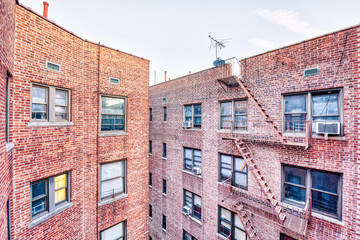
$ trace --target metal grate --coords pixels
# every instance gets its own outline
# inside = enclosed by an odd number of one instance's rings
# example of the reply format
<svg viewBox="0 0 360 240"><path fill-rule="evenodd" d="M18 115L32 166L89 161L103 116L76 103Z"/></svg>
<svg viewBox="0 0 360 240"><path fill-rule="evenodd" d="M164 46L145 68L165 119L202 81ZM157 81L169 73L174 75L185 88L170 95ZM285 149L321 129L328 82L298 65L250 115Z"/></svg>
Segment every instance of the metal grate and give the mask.
<svg viewBox="0 0 360 240"><path fill-rule="evenodd" d="M58 64L53 63L49 62L46 62L46 67L47 69L55 71L60 72L60 65Z"/></svg>
<svg viewBox="0 0 360 240"><path fill-rule="evenodd" d="M319 71L319 69L317 68L311 68L313 69L308 69L304 70L304 76L308 76L317 75Z"/></svg>
<svg viewBox="0 0 360 240"><path fill-rule="evenodd" d="M115 84L120 84L120 80L119 79L110 77L109 80L110 83Z"/></svg>

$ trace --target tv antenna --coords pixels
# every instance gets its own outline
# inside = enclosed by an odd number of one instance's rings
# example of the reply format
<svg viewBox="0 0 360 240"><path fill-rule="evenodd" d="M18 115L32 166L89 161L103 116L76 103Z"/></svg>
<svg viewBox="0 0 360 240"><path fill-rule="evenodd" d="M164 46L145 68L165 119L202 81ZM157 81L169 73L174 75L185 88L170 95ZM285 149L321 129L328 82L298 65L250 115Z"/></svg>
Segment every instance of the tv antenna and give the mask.
<svg viewBox="0 0 360 240"><path fill-rule="evenodd" d="M213 47L214 49L215 47L216 59L218 59L218 50L222 50L221 49L226 47L226 45L224 45L232 39L215 39L210 35L208 36L210 40L210 51Z"/></svg>

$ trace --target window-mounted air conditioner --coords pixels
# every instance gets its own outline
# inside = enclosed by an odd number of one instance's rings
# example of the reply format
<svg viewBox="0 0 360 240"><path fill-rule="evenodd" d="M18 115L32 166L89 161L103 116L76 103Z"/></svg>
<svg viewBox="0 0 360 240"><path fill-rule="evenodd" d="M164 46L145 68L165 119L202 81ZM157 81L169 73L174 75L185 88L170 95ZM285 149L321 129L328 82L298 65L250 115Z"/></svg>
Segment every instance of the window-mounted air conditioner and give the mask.
<svg viewBox="0 0 360 240"><path fill-rule="evenodd" d="M191 211L191 208L186 205L186 206L183 207L183 211L186 215L190 215Z"/></svg>
<svg viewBox="0 0 360 240"><path fill-rule="evenodd" d="M340 133L340 122L338 121L317 121L315 127L315 132L318 134L328 134L339 135Z"/></svg>
<svg viewBox="0 0 360 240"><path fill-rule="evenodd" d="M191 121L190 121L183 122L183 126L182 124L183 128L192 128L192 122Z"/></svg>
<svg viewBox="0 0 360 240"><path fill-rule="evenodd" d="M201 173L201 168L199 167L194 167L193 169L193 173L197 175L200 175Z"/></svg>

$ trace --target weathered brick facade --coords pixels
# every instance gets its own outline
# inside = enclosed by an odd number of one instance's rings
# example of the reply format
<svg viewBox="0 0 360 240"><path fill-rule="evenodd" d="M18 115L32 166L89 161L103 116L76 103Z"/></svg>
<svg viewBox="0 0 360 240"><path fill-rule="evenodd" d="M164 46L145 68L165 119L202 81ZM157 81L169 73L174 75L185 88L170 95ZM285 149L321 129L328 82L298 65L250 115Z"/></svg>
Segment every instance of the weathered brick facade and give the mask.
<svg viewBox="0 0 360 240"><path fill-rule="evenodd" d="M342 211L340 220L328 218L318 213L312 213L311 223L304 237L280 226L273 214L267 214L257 208L249 206L248 210L253 213L252 219L262 239L280 239L280 232L298 239L360 239L359 218L359 132L360 96L359 79L360 27L357 26L286 47L241 60L242 78L255 97L274 121L275 125L281 130L283 94L338 88L342 90L343 96L341 101L343 105L344 137L330 137L326 140L321 136L313 136L310 148L287 146L277 143L268 143L254 142L252 147L257 164L279 201L282 193L282 164L286 164L338 173L342 174ZM153 120L150 124L150 139L152 143L152 152L149 169L152 174L152 186L149 194L152 207L152 218L150 222L150 236L154 239L181 239L184 230L198 239L226 239L218 234L218 206L231 207L222 202L226 195L221 191L222 187L218 184L219 174L219 153L241 156L232 141L222 139L227 133L219 129L219 101L249 98L240 87L224 87L216 80L222 78L221 68L212 68L150 87L150 106L153 114ZM183 214L183 188L202 197L202 219L201 223ZM184 114L183 109L184 104L201 103L202 113L202 130L191 130L182 128ZM184 171L184 146L202 150L202 177L196 176ZM253 173L249 169L248 178L248 193L264 196ZM254 104L248 99L248 120L262 119ZM319 74L312 76L304 77L304 69L319 67ZM167 215L167 227L166 232L161 229L162 214ZM167 196L162 195L162 178L167 180ZM162 143L167 143L167 158L162 160ZM163 106L167 106L167 121L163 122Z"/></svg>
<svg viewBox="0 0 360 240"><path fill-rule="evenodd" d="M12 190L12 153L11 144L6 142L6 132L5 128L6 122L6 100L7 78L12 76L14 72L13 68L14 64L15 22L15 1L11 0L6 0L1 2L0 9L0 239L7 239L8 235L8 214L7 203L10 197L10 194Z"/></svg>
<svg viewBox="0 0 360 240"><path fill-rule="evenodd" d="M11 231L12 239L98 239L101 231L126 220L127 239L148 239L148 233L148 121L148 89L149 61L111 48L82 39L24 6L17 4L16 9L16 26L15 63L13 77L10 82L10 141L14 143L13 166L13 190L11 196ZM63 210L37 224L32 224L31 213L31 183L65 172L70 172L70 204ZM34 82L70 90L70 121L65 123L49 124L31 124L31 86ZM99 195L100 179L100 163L126 159L126 194L106 204L101 203ZM126 132L121 134L101 134L100 129L100 95L122 96L126 98ZM0 200L1 218L0 239L6 239L6 201L10 191L10 183L8 179L11 165L3 161L5 151L1 150L1 191ZM12 51L13 44L7 42L6 49L1 49L3 62L3 52L9 53L10 58L5 60L6 65L11 71ZM15 16L15 3L4 1L8 8L6 17L10 19ZM46 61L61 65L59 72L46 69ZM3 86L6 73L2 62L1 69L1 86ZM4 93L1 89L1 119L3 119ZM120 84L114 84L109 82L110 77L119 78ZM15 18L9 25L9 30L14 24ZM1 120L1 133L5 125ZM3 147L4 141L3 135L0 139ZM10 40L15 34L6 36Z"/></svg>

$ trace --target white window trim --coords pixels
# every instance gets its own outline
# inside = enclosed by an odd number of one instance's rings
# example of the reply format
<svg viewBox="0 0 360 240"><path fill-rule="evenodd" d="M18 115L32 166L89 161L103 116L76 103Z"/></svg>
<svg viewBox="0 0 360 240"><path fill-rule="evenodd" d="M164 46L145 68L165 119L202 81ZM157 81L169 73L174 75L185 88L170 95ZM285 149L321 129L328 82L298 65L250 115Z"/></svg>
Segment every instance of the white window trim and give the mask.
<svg viewBox="0 0 360 240"><path fill-rule="evenodd" d="M99 136L115 136L128 135L127 130L127 98L126 96L112 95L104 94L100 94L99 101ZM124 130L105 131L101 131L102 109L102 97L124 99Z"/></svg>

